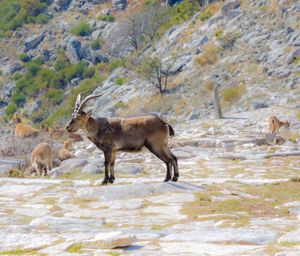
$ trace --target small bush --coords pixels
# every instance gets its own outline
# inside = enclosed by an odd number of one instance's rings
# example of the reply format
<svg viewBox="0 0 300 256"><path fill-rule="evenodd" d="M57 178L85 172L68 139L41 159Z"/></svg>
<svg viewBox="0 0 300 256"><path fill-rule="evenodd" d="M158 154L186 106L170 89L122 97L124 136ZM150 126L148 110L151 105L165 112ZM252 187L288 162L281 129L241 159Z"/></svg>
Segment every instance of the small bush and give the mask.
<svg viewBox="0 0 300 256"><path fill-rule="evenodd" d="M118 77L115 81L116 84L119 85L124 85L122 84L126 83L126 81L127 79L123 77Z"/></svg>
<svg viewBox="0 0 300 256"><path fill-rule="evenodd" d="M6 112L6 116L7 115L10 117L16 112L18 107L17 106L15 103L10 103L7 107L5 111Z"/></svg>
<svg viewBox="0 0 300 256"><path fill-rule="evenodd" d="M199 17L201 21L205 21L210 18L221 8L221 3L219 2L215 2L217 3L211 4L202 12L201 13Z"/></svg>
<svg viewBox="0 0 300 256"><path fill-rule="evenodd" d="M74 34L78 36L89 36L92 32L93 31L90 25L86 22L80 22L77 26L73 28L71 32Z"/></svg>
<svg viewBox="0 0 300 256"><path fill-rule="evenodd" d="M207 80L204 84L204 87L207 92L209 92L213 91L215 84L215 82L211 80Z"/></svg>
<svg viewBox="0 0 300 256"><path fill-rule="evenodd" d="M18 107L23 107L24 103L25 103L26 99L25 95L16 93L14 93L13 97L12 95L12 100L17 106Z"/></svg>
<svg viewBox="0 0 300 256"><path fill-rule="evenodd" d="M240 85L235 87L228 88L224 90L222 97L225 102L229 102L231 103L238 100L246 91L246 86L243 84Z"/></svg>
<svg viewBox="0 0 300 256"><path fill-rule="evenodd" d="M210 42L211 43L207 43L203 48L203 51L201 55L196 58L196 61L199 65L204 66L208 64L214 64L217 60L217 55L219 51L219 49L214 43Z"/></svg>
<svg viewBox="0 0 300 256"><path fill-rule="evenodd" d="M176 5L175 9L175 13L173 17L174 23L175 23L179 24L188 20L198 11L200 10L200 6L197 1L198 0L185 0L180 3Z"/></svg>
<svg viewBox="0 0 300 256"><path fill-rule="evenodd" d="M88 67L84 69L83 74L83 78L90 78L94 76L95 72L95 71L94 67L89 67L88 69Z"/></svg>
<svg viewBox="0 0 300 256"><path fill-rule="evenodd" d="M30 56L28 54L24 53L22 53L22 55L21 53L19 57L22 62L26 62L30 61Z"/></svg>
<svg viewBox="0 0 300 256"><path fill-rule="evenodd" d="M94 50L99 50L101 48L101 44L99 40L94 40L91 44L91 48Z"/></svg>
<svg viewBox="0 0 300 256"><path fill-rule="evenodd" d="M98 17L99 20L109 22L114 22L115 21L115 17L111 15L102 15Z"/></svg>
<svg viewBox="0 0 300 256"><path fill-rule="evenodd" d="M111 72L115 69L119 67L124 67L126 66L125 61L124 59L115 59L111 61L108 65L108 71Z"/></svg>

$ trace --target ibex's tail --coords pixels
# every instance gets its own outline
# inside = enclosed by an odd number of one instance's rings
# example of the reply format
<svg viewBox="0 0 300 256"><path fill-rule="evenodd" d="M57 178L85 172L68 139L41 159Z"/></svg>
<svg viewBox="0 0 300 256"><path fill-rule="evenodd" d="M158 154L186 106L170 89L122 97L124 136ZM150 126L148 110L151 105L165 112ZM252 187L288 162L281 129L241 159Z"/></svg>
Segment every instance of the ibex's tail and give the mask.
<svg viewBox="0 0 300 256"><path fill-rule="evenodd" d="M172 137L176 136L175 135L174 129L173 128L170 124L166 123L168 125L169 131L169 135Z"/></svg>
<svg viewBox="0 0 300 256"><path fill-rule="evenodd" d="M160 117L157 115L155 115L160 121L161 119L161 123L162 121L168 128L170 137L174 137L175 136L175 132L173 128L173 127Z"/></svg>

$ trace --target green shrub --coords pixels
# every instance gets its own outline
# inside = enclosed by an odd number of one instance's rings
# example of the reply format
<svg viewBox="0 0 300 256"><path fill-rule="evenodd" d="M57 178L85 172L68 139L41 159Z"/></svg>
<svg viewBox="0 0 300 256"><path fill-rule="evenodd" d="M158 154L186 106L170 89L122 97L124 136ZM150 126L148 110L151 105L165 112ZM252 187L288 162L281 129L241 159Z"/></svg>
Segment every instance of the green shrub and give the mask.
<svg viewBox="0 0 300 256"><path fill-rule="evenodd" d="M190 19L194 14L200 10L200 6L197 0L185 0L175 6L175 13L173 17L173 20L178 24L186 21Z"/></svg>
<svg viewBox="0 0 300 256"><path fill-rule="evenodd" d="M5 111L6 112L6 116L7 115L10 117L16 112L18 107L17 106L15 103L10 103L7 107Z"/></svg>
<svg viewBox="0 0 300 256"><path fill-rule="evenodd" d="M209 19L209 18L213 16L213 13L211 11L207 9L208 10L205 10L201 13L199 18L200 18L201 21L205 21Z"/></svg>
<svg viewBox="0 0 300 256"><path fill-rule="evenodd" d="M126 66L126 62L125 59L113 59L108 65L108 71L111 72L115 69L119 67L124 67Z"/></svg>
<svg viewBox="0 0 300 256"><path fill-rule="evenodd" d="M18 106L16 107L23 107L24 104L26 100L26 96L23 94L14 93L12 97L12 101Z"/></svg>
<svg viewBox="0 0 300 256"><path fill-rule="evenodd" d="M115 81L116 84L119 85L124 85L122 84L126 83L126 81L127 79L123 77L118 77Z"/></svg>
<svg viewBox="0 0 300 256"><path fill-rule="evenodd" d="M76 35L79 36L89 36L92 32L93 31L90 25L86 22L82 21L83 22L80 22L77 26L73 28L71 32Z"/></svg>
<svg viewBox="0 0 300 256"><path fill-rule="evenodd" d="M81 61L77 63L72 65L67 66L64 70L66 81L69 82L74 78L76 77L80 77L82 76L84 71L87 66L87 64L83 61Z"/></svg>
<svg viewBox="0 0 300 256"><path fill-rule="evenodd" d="M17 73L14 73L13 80L17 81L18 80L24 75L19 72L15 72Z"/></svg>
<svg viewBox="0 0 300 256"><path fill-rule="evenodd" d="M99 50L101 47L101 42L100 44L99 40L94 40L91 44L91 48L94 50Z"/></svg>
<svg viewBox="0 0 300 256"><path fill-rule="evenodd" d="M58 105L63 101L64 97L64 90L58 89L51 89L46 93L44 94L42 98L45 102L50 101L48 102L52 104L50 105Z"/></svg>
<svg viewBox="0 0 300 256"><path fill-rule="evenodd" d="M43 12L47 7L50 2L46 0L22 0L24 1L16 0L2 0L0 3L0 32L1 36L6 36L10 35L9 31L14 30L26 23L45 23L51 18L43 13Z"/></svg>
<svg viewBox="0 0 300 256"><path fill-rule="evenodd" d="M50 16L47 15L43 13L41 14L39 14L35 19L35 23L41 24L45 24L50 20Z"/></svg>
<svg viewBox="0 0 300 256"><path fill-rule="evenodd" d="M99 20L109 22L114 22L115 21L115 17L111 15L102 15L98 17Z"/></svg>
<svg viewBox="0 0 300 256"><path fill-rule="evenodd" d="M30 60L30 56L28 54L24 53L22 53L22 55L21 53L19 57L22 62L28 62Z"/></svg>
<svg viewBox="0 0 300 256"><path fill-rule="evenodd" d="M89 78L93 77L95 73L95 69L92 67L88 67L90 68L86 67L83 72L83 78Z"/></svg>

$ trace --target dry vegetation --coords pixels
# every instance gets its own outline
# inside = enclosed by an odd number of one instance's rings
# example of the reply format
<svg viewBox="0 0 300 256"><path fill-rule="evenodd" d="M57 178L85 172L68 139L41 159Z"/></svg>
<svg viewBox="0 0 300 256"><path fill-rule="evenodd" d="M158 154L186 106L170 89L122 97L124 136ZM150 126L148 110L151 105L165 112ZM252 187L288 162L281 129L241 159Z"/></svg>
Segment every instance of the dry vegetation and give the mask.
<svg viewBox="0 0 300 256"><path fill-rule="evenodd" d="M216 63L218 59L218 53L220 49L212 42L208 42L203 48L203 51L201 55L196 58L196 63L200 65L201 66L210 65Z"/></svg>
<svg viewBox="0 0 300 256"><path fill-rule="evenodd" d="M242 84L239 85L235 87L228 88L223 91L222 98L223 101L228 103L232 103L236 101L242 96L245 94L246 90L246 85L242 83Z"/></svg>
<svg viewBox="0 0 300 256"><path fill-rule="evenodd" d="M229 221L232 224L239 224L237 225L247 224L251 218L258 218L271 217L273 218L288 217L289 213L288 207L283 206L284 203L298 200L300 195L299 184L299 179L295 179L290 181L278 183L253 186L254 185L244 185L237 188L236 184L231 184L227 183L226 185L211 185L207 187L207 193L198 193L196 201L187 203L183 209L183 211L190 219L220 219ZM224 196L223 192L225 190L232 191L231 195Z"/></svg>

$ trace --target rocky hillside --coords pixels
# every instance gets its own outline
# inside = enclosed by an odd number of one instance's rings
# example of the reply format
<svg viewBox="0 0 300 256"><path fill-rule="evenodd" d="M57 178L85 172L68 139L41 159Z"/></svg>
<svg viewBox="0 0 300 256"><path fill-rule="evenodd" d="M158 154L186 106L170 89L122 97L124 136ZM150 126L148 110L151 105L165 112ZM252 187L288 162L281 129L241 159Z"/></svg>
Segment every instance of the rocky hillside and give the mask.
<svg viewBox="0 0 300 256"><path fill-rule="evenodd" d="M22 113L34 123L44 123L48 125L63 124L72 110L75 94L84 90L106 93L95 103L94 114L108 116L128 116L156 112L166 116L171 120L191 120L211 115L213 111L211 91L215 83L220 85L221 103L224 112L231 110L244 111L278 105L299 106L300 61L299 6L298 1L253 1L241 0L220 2L216 1L209 4L205 1L184 1L171 7L157 1L56 1L40 1L34 11L21 3L19 13L9 13L14 19L9 20L5 14L1 21L0 62L2 90L1 104L3 120L9 120L13 113L17 111ZM20 22L14 22L23 12L31 14L33 18L25 18ZM5 0L1 5L3 10L12 10ZM155 76L155 68L160 71L160 77Z"/></svg>

